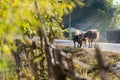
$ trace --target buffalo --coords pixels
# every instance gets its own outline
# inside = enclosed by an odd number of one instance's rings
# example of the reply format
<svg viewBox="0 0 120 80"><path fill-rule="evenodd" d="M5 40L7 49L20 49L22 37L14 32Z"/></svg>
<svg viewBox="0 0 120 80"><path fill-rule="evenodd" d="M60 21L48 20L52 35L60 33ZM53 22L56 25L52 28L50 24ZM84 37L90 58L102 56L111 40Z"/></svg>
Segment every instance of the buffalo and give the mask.
<svg viewBox="0 0 120 80"><path fill-rule="evenodd" d="M92 48L92 46L93 44L91 43L96 42L99 40L99 30L97 29L90 29L92 30L88 30L84 35L84 39L83 37L84 40L89 42L89 44L88 48Z"/></svg>
<svg viewBox="0 0 120 80"><path fill-rule="evenodd" d="M82 39L84 36L85 35L81 32L83 31L77 30L73 33L72 34L72 38L74 43L74 47L76 47L76 43L78 43L78 45L77 46L81 48L82 46Z"/></svg>

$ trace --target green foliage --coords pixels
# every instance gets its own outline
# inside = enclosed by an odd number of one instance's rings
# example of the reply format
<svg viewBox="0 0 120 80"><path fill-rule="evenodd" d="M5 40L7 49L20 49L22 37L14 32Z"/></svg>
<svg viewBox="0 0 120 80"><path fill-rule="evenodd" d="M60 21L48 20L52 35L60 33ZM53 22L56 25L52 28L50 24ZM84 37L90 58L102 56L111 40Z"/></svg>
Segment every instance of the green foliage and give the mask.
<svg viewBox="0 0 120 80"><path fill-rule="evenodd" d="M116 29L119 29L120 16L120 12L119 14L120 10L120 5L115 5L113 6L115 9L115 11L111 22L110 27L112 27Z"/></svg>
<svg viewBox="0 0 120 80"><path fill-rule="evenodd" d="M34 4L34 0L0 0L0 37L0 56L1 54L5 54L11 56L13 55L9 54L14 51L16 51L17 48L19 48L19 46L16 47L14 44L15 43L15 39L20 36L25 37L26 35L31 39L34 35L38 35L38 34L40 30L37 29L40 29L43 24L47 32L47 35L49 39L54 38L52 39L59 38L63 38L63 34L62 29L64 26L62 23L62 17L64 14L68 14L75 6L76 2L82 5L84 4L80 1L78 0L73 1L71 0L64 0L60 1L54 0L38 0L39 5L40 9L39 9L41 14L42 22L39 22L38 19L37 12ZM6 77L2 77L6 79L4 80L10 80L8 79L15 80L16 80L16 73L15 70L17 69L12 69L11 67L11 71L8 65L10 60L6 61L6 58L2 58L4 59L0 59L0 65L4 65L4 67L2 66L0 66L0 72ZM28 46L26 45L32 46L28 44L30 40L28 41L21 38L20 39L22 40L19 40L24 42L16 45ZM23 68L23 74L24 73L26 74L27 71L24 70L26 68ZM2 73L2 71L3 67L6 71L4 71L5 74ZM39 58L34 61L36 62L42 59L40 58ZM11 76L12 73L15 74L15 77ZM9 76L8 71L12 72L11 73ZM29 56L35 57L37 56L33 55L35 56L31 55ZM13 67L13 65L9 65L12 67ZM22 60L24 57L21 58L21 59ZM29 53L32 54L32 52ZM30 73L29 70L28 73ZM28 76L27 74L26 76ZM30 76L32 76L31 74ZM13 78L15 79L12 79Z"/></svg>
<svg viewBox="0 0 120 80"><path fill-rule="evenodd" d="M68 38L69 37L69 33L70 33L68 29L64 29L63 32L65 37Z"/></svg>
<svg viewBox="0 0 120 80"><path fill-rule="evenodd" d="M95 0L97 1L93 0L84 0L82 1L86 4L82 7L77 5L76 6L73 10L71 16L72 21L71 23L71 27L74 27L79 29L84 30L86 31L90 29L95 28L99 29L101 34L105 34L106 32L106 31L115 29L119 29L119 5L115 5L113 4L113 0ZM68 28L69 24L69 17L68 15L64 17L65 28Z"/></svg>
<svg viewBox="0 0 120 80"><path fill-rule="evenodd" d="M10 80L16 80L17 79L17 75L16 71L17 67L15 65L13 59L12 61L12 57L11 57L7 55L7 56L3 54L2 56L1 54L0 61L0 75L1 79ZM8 59L8 57L9 57L9 58Z"/></svg>
<svg viewBox="0 0 120 80"><path fill-rule="evenodd" d="M35 35L37 35L37 33L35 29L36 28L34 28L27 22L22 22L20 25L18 31L20 32L18 32L20 36L22 34L24 36L29 36L27 37L31 38Z"/></svg>
<svg viewBox="0 0 120 80"><path fill-rule="evenodd" d="M43 22L44 23L40 23L40 26L37 19L38 18L34 3L34 0L26 0L28 1L20 0L15 0L11 1L7 0L4 0L0 1L0 27L0 37L4 38L2 39L6 41L7 41L7 45L14 42L13 37L16 37L16 34L23 35L27 34L29 37L32 32L35 34L37 34L38 28L36 27L41 27L43 25L45 25L45 27L49 34L51 31L50 27L52 27L53 32L51 33L55 33L51 36L55 38L59 38L63 37L63 33L61 32L63 27L62 21L62 17L64 14L68 14L75 6L75 4L79 2L79 4L83 5L82 2L78 1L79 0L74 1L64 0L63 1L49 0L51 1L47 0L43 1L43 0L38 1L38 2L40 6L40 11ZM5 44L4 41L3 44ZM10 48L9 46L8 48Z"/></svg>

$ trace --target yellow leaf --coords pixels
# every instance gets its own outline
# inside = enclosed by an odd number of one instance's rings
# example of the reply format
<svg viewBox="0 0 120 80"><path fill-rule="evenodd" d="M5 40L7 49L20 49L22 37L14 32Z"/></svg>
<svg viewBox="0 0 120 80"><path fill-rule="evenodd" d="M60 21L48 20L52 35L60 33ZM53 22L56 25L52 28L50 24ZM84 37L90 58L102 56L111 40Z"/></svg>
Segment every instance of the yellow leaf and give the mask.
<svg viewBox="0 0 120 80"><path fill-rule="evenodd" d="M3 45L3 48L2 49L4 53L10 55L11 51L9 47L7 46L9 45Z"/></svg>
<svg viewBox="0 0 120 80"><path fill-rule="evenodd" d="M14 7L18 6L18 0L13 0L13 2L12 6Z"/></svg>

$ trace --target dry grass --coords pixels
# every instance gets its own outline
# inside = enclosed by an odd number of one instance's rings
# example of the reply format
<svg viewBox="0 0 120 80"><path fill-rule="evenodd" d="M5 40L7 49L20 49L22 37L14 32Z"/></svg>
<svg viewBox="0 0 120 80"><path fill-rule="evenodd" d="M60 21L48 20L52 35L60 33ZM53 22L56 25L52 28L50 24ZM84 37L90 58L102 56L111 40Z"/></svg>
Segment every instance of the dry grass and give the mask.
<svg viewBox="0 0 120 80"><path fill-rule="evenodd" d="M74 57L75 58L79 59L78 60L83 62L93 67L94 69L91 71L83 69L81 66L75 65L76 69L77 70L78 70L80 74L84 77L90 77L91 79L92 80L101 80L99 75L98 68L98 64L95 58L95 50L93 49L84 49L76 48L65 46L57 46L57 49L58 47L61 51L62 50L67 54ZM115 66L115 63L120 61L120 53L116 52L105 51L101 51L103 58L105 64L113 67ZM120 78L118 77L114 74L109 71L107 71L108 75L108 80L120 80ZM116 70L120 72L120 69Z"/></svg>

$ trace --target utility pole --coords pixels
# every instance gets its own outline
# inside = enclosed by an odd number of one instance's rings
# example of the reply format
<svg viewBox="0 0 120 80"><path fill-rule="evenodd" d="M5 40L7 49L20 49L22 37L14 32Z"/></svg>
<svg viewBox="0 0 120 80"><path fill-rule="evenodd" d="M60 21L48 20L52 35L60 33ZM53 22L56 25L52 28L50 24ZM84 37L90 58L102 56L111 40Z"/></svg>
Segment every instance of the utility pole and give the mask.
<svg viewBox="0 0 120 80"><path fill-rule="evenodd" d="M70 33L71 23L71 16L72 10L69 15L69 38L70 40L70 35L71 31Z"/></svg>

